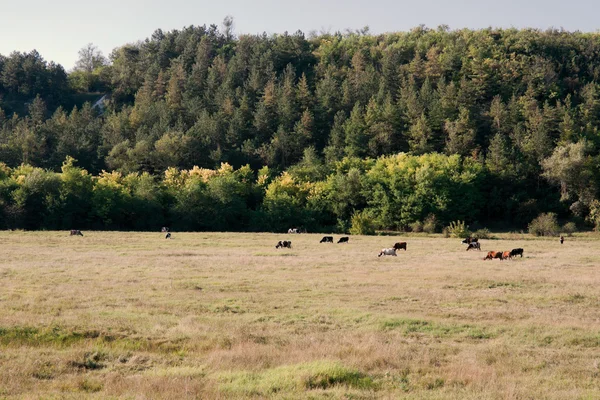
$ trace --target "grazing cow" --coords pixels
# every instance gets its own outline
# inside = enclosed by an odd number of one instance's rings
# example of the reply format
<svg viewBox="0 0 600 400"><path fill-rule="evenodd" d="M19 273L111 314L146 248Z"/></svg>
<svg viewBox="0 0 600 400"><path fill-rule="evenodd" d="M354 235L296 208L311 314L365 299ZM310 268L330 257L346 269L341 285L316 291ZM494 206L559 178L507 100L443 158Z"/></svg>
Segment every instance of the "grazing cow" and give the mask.
<svg viewBox="0 0 600 400"><path fill-rule="evenodd" d="M161 230L162 234L163 233L169 232L169 228L167 227L162 227Z"/></svg>
<svg viewBox="0 0 600 400"><path fill-rule="evenodd" d="M381 250L378 256L379 257L383 256L381 255L387 256L385 255L397 256L395 248L385 248Z"/></svg>
<svg viewBox="0 0 600 400"><path fill-rule="evenodd" d="M467 248L466 251L468 251L472 249L481 250L480 245L480 243L476 242L474 243L469 243Z"/></svg>
<svg viewBox="0 0 600 400"><path fill-rule="evenodd" d="M324 236L320 241L320 243L333 243L333 237L331 236Z"/></svg>
<svg viewBox="0 0 600 400"><path fill-rule="evenodd" d="M517 257L515 256L520 255L522 259L524 250L521 248L516 248L518 249L514 249L509 253L511 253L511 257Z"/></svg>
<svg viewBox="0 0 600 400"><path fill-rule="evenodd" d="M299 229L297 228L291 228L287 230L289 231L288 232L289 234L293 233L295 234L300 233Z"/></svg>
<svg viewBox="0 0 600 400"><path fill-rule="evenodd" d="M504 251L502 255L502 260L506 259L510 259L512 258L511 253L511 251Z"/></svg>
<svg viewBox="0 0 600 400"><path fill-rule="evenodd" d="M341 237L338 241L337 243L348 243L349 241L349 237Z"/></svg>
<svg viewBox="0 0 600 400"><path fill-rule="evenodd" d="M472 243L476 243L478 242L478 238L468 237L461 242L463 244L467 244L467 245Z"/></svg>
<svg viewBox="0 0 600 400"><path fill-rule="evenodd" d="M407 243L405 242L398 242L394 244L393 248L397 250L404 249L406 252L407 248Z"/></svg>
<svg viewBox="0 0 600 400"><path fill-rule="evenodd" d="M171 232L167 232L166 237L165 235L165 239L171 239Z"/></svg>
<svg viewBox="0 0 600 400"><path fill-rule="evenodd" d="M292 242L290 241L279 241L275 247L278 248L292 248Z"/></svg>
<svg viewBox="0 0 600 400"><path fill-rule="evenodd" d="M79 230L71 230L70 232L70 236L75 236L73 235L79 236L83 236L83 233Z"/></svg>
<svg viewBox="0 0 600 400"><path fill-rule="evenodd" d="M560 244L562 245L564 242L564 237L562 236L560 236Z"/></svg>
<svg viewBox="0 0 600 400"><path fill-rule="evenodd" d="M490 260L498 258L498 259L502 260L503 254L502 252L493 251L489 251L484 259L485 260Z"/></svg>

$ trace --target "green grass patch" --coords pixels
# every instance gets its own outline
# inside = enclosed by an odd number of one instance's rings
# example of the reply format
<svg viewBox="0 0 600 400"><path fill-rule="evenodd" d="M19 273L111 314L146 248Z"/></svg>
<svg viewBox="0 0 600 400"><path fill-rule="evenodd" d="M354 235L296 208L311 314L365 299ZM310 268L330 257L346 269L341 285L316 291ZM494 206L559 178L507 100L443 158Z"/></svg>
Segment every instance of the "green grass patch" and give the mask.
<svg viewBox="0 0 600 400"><path fill-rule="evenodd" d="M218 379L220 390L231 395L238 395L266 396L278 393L286 393L303 392L307 390L326 389L338 386L364 390L376 390L376 385L371 378L354 369L349 368L337 362L324 361L315 362L284 366L258 372L240 371L219 374Z"/></svg>
<svg viewBox="0 0 600 400"><path fill-rule="evenodd" d="M385 331L394 330L401 330L405 335L420 334L428 335L439 338L462 337L473 339L489 339L495 337L496 333L488 330L482 327L464 324L446 324L424 320L405 318L396 318L383 321L380 326L381 330Z"/></svg>
<svg viewBox="0 0 600 400"><path fill-rule="evenodd" d="M269 253L261 252L257 252L252 254L254 255L252 256L265 257L296 257L299 255L295 253L282 253L284 252L278 253Z"/></svg>
<svg viewBox="0 0 600 400"><path fill-rule="evenodd" d="M92 344L96 346L101 346L120 349L138 351L157 351L165 353L176 353L180 352L185 344L185 339L171 340L166 340L135 337L131 337L120 334L115 334L93 330L87 331L68 330L58 326L47 328L23 327L16 326L14 327L0 328L0 346L11 347L18 347L22 346L33 347L39 347L50 346L60 348L70 347L81 343Z"/></svg>

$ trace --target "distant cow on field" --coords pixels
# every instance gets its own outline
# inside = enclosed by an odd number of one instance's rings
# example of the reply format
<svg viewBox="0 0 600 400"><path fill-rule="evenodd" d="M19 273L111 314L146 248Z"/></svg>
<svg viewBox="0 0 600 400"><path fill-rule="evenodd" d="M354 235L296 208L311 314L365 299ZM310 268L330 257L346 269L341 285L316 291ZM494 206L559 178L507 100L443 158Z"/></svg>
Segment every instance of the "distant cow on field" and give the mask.
<svg viewBox="0 0 600 400"><path fill-rule="evenodd" d="M289 234L293 233L295 234L300 233L299 229L297 228L291 228L287 230L289 231L288 232Z"/></svg>
<svg viewBox="0 0 600 400"><path fill-rule="evenodd" d="M524 251L522 248L516 248L518 249L514 249L509 253L511 253L511 257L517 257L515 256L520 255L522 259Z"/></svg>
<svg viewBox="0 0 600 400"><path fill-rule="evenodd" d="M405 242L398 242L394 244L393 248L396 250L404 249L406 252L407 248L407 243Z"/></svg>
<svg viewBox="0 0 600 400"><path fill-rule="evenodd" d="M348 243L349 241L349 237L341 237L338 241L337 243Z"/></svg>
<svg viewBox="0 0 600 400"><path fill-rule="evenodd" d="M83 236L83 233L79 230L71 230L70 232L70 236Z"/></svg>
<svg viewBox="0 0 600 400"><path fill-rule="evenodd" d="M472 243L476 243L478 242L478 238L468 237L462 241L462 244L467 244L467 245Z"/></svg>
<svg viewBox="0 0 600 400"><path fill-rule="evenodd" d="M167 232L166 237L165 235L165 239L171 239L171 232Z"/></svg>
<svg viewBox="0 0 600 400"><path fill-rule="evenodd" d="M385 248L381 250L378 256L379 257L383 256L382 255L386 256L389 255L393 256L397 256L395 248Z"/></svg>
<svg viewBox="0 0 600 400"><path fill-rule="evenodd" d="M324 236L320 241L320 243L333 243L333 237L331 236Z"/></svg>
<svg viewBox="0 0 600 400"><path fill-rule="evenodd" d="M468 251L472 249L481 250L480 245L480 243L476 242L474 243L469 243L467 248L466 251Z"/></svg>
<svg viewBox="0 0 600 400"><path fill-rule="evenodd" d="M162 234L163 233L169 232L169 228L167 227L162 227L161 230Z"/></svg>
<svg viewBox="0 0 600 400"><path fill-rule="evenodd" d="M512 258L511 251L504 251L502 255L502 259L510 259Z"/></svg>
<svg viewBox="0 0 600 400"><path fill-rule="evenodd" d="M290 241L279 241L275 247L278 248L292 248L292 242Z"/></svg>
<svg viewBox="0 0 600 400"><path fill-rule="evenodd" d="M497 259L495 258L502 260L503 258L503 253L501 252L493 251L489 251L484 259L484 260L488 260Z"/></svg>

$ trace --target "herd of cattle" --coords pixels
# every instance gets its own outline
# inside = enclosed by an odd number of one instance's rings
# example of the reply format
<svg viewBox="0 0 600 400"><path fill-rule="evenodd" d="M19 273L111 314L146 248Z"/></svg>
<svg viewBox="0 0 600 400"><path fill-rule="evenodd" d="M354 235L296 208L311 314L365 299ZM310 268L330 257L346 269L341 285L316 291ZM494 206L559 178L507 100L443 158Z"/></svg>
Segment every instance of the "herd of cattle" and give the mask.
<svg viewBox="0 0 600 400"><path fill-rule="evenodd" d="M483 260L491 260L496 259L503 260L512 259L517 256L523 257L524 250L521 248L517 248L510 251L489 251ZM396 242L392 248L382 248L377 257L386 256L397 256L397 250L407 250L407 242ZM467 245L467 251L472 250L481 250L481 247L478 238L468 237L461 242ZM278 241L275 247L276 249L283 248L292 248L292 242L289 240ZM334 239L333 236L323 236L319 243L334 243ZM166 239L171 239L171 233L167 227L163 227L161 230L162 233L166 233ZM70 230L70 236L83 236L83 233L79 230ZM345 236L340 238L336 243L349 243L349 237ZM288 233L302 233L298 228L288 229ZM561 245L564 240L561 235Z"/></svg>
<svg viewBox="0 0 600 400"><path fill-rule="evenodd" d="M510 251L489 251L486 256L483 260L490 260L497 259L502 260L511 259L519 255L523 257L524 250L521 248L517 248ZM467 251L474 249L481 250L480 244L477 238L468 237L461 242L467 245ZM562 236L561 238L561 245L562 243Z"/></svg>
<svg viewBox="0 0 600 400"><path fill-rule="evenodd" d="M501 260L511 259L519 255L523 257L524 250L521 248L517 248L510 251L492 251L488 252L484 260L500 259ZM402 249L406 251L407 249L407 242L396 242L392 248L382 248L377 257L386 256L397 256L397 251ZM478 238L468 237L461 242L467 245L467 251L472 250L481 250L481 246ZM288 240L279 241L274 248L292 248L292 242ZM334 239L333 236L323 236L319 243L334 243ZM341 237L337 243L349 243L349 237ZM298 233L297 229L289 229L287 233Z"/></svg>

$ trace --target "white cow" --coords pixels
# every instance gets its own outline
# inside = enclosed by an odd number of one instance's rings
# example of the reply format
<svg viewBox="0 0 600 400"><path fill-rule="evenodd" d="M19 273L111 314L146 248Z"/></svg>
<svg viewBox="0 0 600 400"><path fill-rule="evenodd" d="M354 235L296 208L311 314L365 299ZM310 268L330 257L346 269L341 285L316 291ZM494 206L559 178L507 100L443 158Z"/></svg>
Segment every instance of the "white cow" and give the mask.
<svg viewBox="0 0 600 400"><path fill-rule="evenodd" d="M288 233L299 233L298 229L296 228L290 228L289 230L288 228Z"/></svg>
<svg viewBox="0 0 600 400"><path fill-rule="evenodd" d="M378 256L379 257L383 255L386 255L397 256L395 248L386 248L382 249Z"/></svg>

